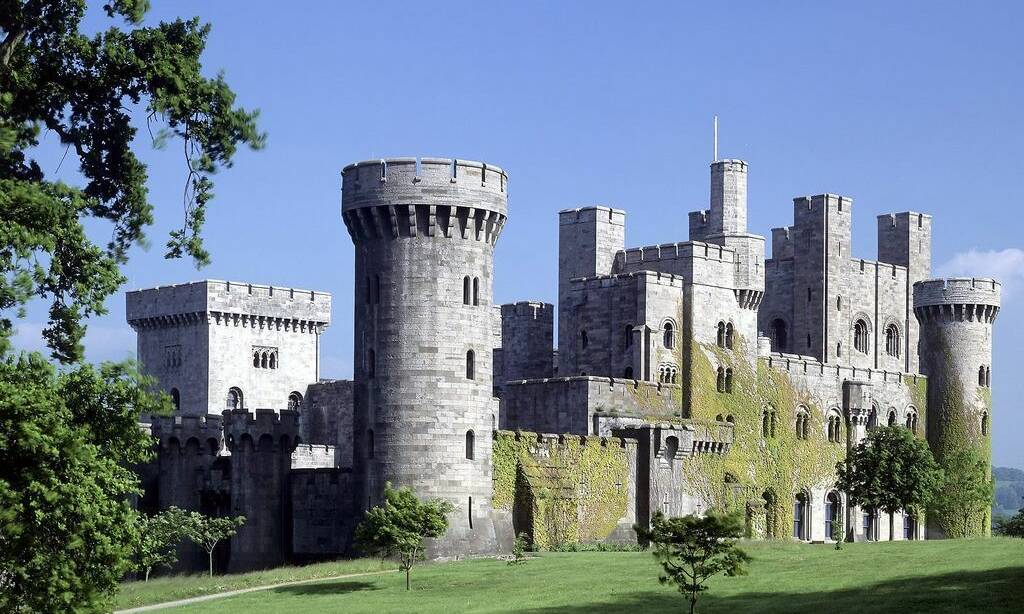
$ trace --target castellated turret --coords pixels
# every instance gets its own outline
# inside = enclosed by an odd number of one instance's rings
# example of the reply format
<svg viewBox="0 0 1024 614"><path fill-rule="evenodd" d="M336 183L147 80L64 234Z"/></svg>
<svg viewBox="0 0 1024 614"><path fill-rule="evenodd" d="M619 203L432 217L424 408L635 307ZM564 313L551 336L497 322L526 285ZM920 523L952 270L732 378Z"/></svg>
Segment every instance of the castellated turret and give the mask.
<svg viewBox="0 0 1024 614"><path fill-rule="evenodd" d="M231 456L231 516L244 515L247 521L231 540L229 570L234 571L267 568L283 565L291 548L291 533L287 514L291 457L296 445L299 426L299 413L294 410L255 409L255 413L245 409L223 411L224 439Z"/></svg>
<svg viewBox="0 0 1024 614"><path fill-rule="evenodd" d="M428 545L431 555L440 557L495 552L497 543L491 507L492 486L491 449L497 402L492 396L493 250L507 216L507 176L500 168L479 162L432 158L400 158L356 163L343 168L342 215L355 246L354 397L356 502L361 509L381 503L385 483L411 487L419 498L444 498L456 506L446 536Z"/></svg>
<svg viewBox="0 0 1024 614"><path fill-rule="evenodd" d="M964 278L922 280L913 286L914 313L921 326L920 349L921 371L929 376L927 429L929 442L938 462L943 463L952 453L972 447L989 464L991 453L991 369L993 324L1000 309L1000 283L990 279ZM968 526L968 535L988 534L991 530L987 511ZM929 517L929 534L939 536L946 534L950 519Z"/></svg>

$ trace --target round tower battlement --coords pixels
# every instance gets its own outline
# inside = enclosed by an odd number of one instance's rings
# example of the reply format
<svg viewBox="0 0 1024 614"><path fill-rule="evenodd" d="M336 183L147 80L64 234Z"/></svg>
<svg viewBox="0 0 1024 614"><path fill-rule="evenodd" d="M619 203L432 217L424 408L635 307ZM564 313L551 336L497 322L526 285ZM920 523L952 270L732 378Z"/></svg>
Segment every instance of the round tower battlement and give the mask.
<svg viewBox="0 0 1024 614"><path fill-rule="evenodd" d="M1001 302L1001 285L997 281L987 278L948 278L926 280L915 283L913 289L914 312L920 322L933 321L974 321L992 324L998 314Z"/></svg>
<svg viewBox="0 0 1024 614"><path fill-rule="evenodd" d="M354 242L424 236L458 237L495 243L507 216L507 176L501 168L481 162L444 158L391 158L359 162L348 165L342 170L342 215Z"/></svg>
<svg viewBox="0 0 1024 614"><path fill-rule="evenodd" d="M748 172L748 164L746 161L737 159L720 159L712 162L710 166L715 171Z"/></svg>

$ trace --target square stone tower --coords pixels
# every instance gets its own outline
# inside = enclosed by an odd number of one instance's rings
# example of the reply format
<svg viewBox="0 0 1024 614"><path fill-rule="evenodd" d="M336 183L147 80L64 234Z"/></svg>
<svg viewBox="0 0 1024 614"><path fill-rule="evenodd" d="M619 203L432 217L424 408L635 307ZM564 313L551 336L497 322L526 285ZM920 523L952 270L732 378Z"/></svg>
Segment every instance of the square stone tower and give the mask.
<svg viewBox="0 0 1024 614"><path fill-rule="evenodd" d="M219 414L226 409L249 408L298 408L307 385L319 380L319 338L330 323L331 295L323 292L214 280L204 281L132 291L126 294L126 319L137 333L137 355L144 373L156 377L159 386L173 397L179 414L188 415Z"/></svg>

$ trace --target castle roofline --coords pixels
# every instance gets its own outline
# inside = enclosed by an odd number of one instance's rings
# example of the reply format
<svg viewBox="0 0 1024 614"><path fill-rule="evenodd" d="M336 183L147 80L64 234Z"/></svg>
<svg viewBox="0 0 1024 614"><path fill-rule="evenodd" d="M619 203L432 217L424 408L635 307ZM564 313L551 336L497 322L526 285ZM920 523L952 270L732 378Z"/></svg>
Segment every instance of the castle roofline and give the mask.
<svg viewBox="0 0 1024 614"><path fill-rule="evenodd" d="M454 162L457 166L469 168L483 168L507 176L507 174L501 167L480 161L455 158L437 157L390 157L364 160L346 165L341 171L343 175L353 169L366 166L379 166L383 163L401 165L416 164L417 160L420 164L443 165L450 165Z"/></svg>

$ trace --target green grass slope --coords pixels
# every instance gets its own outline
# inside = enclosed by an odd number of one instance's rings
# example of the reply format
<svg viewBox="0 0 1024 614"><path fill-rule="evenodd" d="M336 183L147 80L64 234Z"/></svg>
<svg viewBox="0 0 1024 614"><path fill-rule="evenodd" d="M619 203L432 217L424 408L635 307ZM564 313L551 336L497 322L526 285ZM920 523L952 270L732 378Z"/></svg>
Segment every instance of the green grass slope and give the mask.
<svg viewBox="0 0 1024 614"><path fill-rule="evenodd" d="M716 578L697 606L701 613L768 612L926 612L930 614L979 611L989 614L1024 611L1024 540L997 538L974 540L848 544L840 552L823 545L752 543L744 545L754 558L748 577ZM279 612L349 613L354 612L498 612L575 613L592 612L683 611L684 598L672 588L656 582L659 569L649 553L545 553L517 568L492 559L423 566L413 571L413 591L405 591L400 573L285 587L173 610L180 614Z"/></svg>

